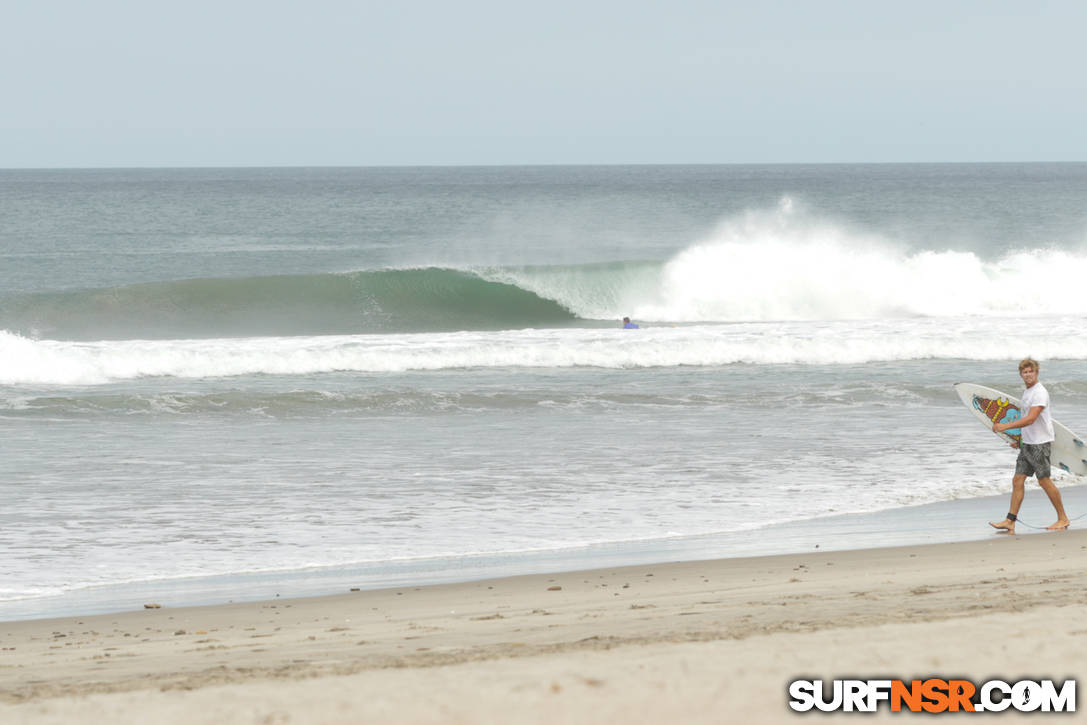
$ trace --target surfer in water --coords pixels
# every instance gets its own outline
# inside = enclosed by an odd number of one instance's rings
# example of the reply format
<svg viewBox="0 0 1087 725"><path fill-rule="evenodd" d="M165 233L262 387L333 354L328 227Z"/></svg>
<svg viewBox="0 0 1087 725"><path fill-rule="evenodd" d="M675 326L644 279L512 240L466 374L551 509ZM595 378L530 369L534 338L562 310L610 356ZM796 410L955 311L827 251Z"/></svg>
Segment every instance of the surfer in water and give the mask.
<svg viewBox="0 0 1087 725"><path fill-rule="evenodd" d="M639 325L631 321L630 317L623 317L623 329L639 329Z"/></svg>
<svg viewBox="0 0 1087 725"><path fill-rule="evenodd" d="M1066 530L1070 523L1064 510L1060 492L1050 478L1050 457L1051 443L1055 438L1048 391L1038 380L1040 365L1029 357L1019 363L1019 373L1027 388L1021 400L1021 410L1026 411L1020 419L1001 423L994 423L992 429L995 433L1020 428L1022 444L1012 443L1012 448L1019 448L1009 512L1004 520L989 523L1001 533L1014 534L1017 516L1024 497L1025 480L1032 475L1036 476L1040 487L1044 490L1057 513L1058 520L1046 528L1050 530Z"/></svg>

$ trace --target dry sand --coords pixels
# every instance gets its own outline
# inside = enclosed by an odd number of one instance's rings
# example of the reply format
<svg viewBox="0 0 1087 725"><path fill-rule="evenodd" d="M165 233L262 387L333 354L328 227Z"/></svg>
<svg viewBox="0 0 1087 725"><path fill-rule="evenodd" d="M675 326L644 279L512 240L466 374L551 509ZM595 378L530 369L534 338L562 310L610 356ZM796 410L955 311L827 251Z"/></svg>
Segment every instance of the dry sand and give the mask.
<svg viewBox="0 0 1087 725"><path fill-rule="evenodd" d="M786 685L795 678L959 677L972 680L1075 679L1087 666L1087 531L992 537L979 542L653 565L488 580L460 584L346 593L334 596L203 607L154 609L95 616L0 623L0 723L411 723L786 722L820 715L793 713L787 706ZM832 719L871 721L871 716L852 714Z"/></svg>

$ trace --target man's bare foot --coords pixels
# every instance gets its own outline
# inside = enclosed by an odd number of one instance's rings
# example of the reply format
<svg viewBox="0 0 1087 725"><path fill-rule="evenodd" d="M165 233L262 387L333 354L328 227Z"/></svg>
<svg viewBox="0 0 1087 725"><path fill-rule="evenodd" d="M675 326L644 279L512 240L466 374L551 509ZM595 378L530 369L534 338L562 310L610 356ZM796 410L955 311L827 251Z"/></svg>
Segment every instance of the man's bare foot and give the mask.
<svg viewBox="0 0 1087 725"><path fill-rule="evenodd" d="M1005 534L1014 534L1015 530L1014 523L1008 519L1005 519L999 522L989 522L990 526L998 530L998 533Z"/></svg>
<svg viewBox="0 0 1087 725"><path fill-rule="evenodd" d="M1054 531L1067 529L1070 525L1070 520L1062 518L1053 524L1045 528L1048 530Z"/></svg>

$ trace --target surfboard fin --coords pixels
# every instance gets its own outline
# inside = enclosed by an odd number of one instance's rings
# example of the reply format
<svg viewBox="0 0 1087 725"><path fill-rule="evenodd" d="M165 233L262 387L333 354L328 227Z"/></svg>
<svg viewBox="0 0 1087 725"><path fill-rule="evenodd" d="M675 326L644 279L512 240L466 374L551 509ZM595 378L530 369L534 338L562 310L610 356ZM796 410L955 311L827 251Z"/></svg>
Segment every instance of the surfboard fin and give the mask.
<svg viewBox="0 0 1087 725"><path fill-rule="evenodd" d="M1077 446L1084 446L1085 444L1083 441L1077 438L1074 438L1073 441Z"/></svg>

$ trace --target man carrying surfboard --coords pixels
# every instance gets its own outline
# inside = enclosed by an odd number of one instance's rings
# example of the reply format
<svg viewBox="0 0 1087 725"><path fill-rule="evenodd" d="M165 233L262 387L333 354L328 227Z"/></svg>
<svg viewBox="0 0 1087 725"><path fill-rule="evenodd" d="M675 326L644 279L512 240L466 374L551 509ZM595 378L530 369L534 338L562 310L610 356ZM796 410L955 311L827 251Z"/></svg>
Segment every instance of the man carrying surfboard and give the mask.
<svg viewBox="0 0 1087 725"><path fill-rule="evenodd" d="M1036 476L1040 487L1045 491L1058 516L1058 520L1046 528L1051 531L1067 529L1070 523L1065 512L1060 492L1051 480L1050 459L1051 445L1055 438L1048 391L1038 380L1040 365L1028 357L1019 363L1019 373L1027 388L1021 400L1021 410L1026 412L1021 418L1011 421L993 423L992 430L998 433L1018 428L1021 433L1021 444L1013 441L1011 446L1019 449L1015 472L1009 512L1003 521L989 523L1001 533L1014 534L1017 515L1024 498L1025 480L1032 475Z"/></svg>

